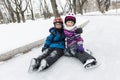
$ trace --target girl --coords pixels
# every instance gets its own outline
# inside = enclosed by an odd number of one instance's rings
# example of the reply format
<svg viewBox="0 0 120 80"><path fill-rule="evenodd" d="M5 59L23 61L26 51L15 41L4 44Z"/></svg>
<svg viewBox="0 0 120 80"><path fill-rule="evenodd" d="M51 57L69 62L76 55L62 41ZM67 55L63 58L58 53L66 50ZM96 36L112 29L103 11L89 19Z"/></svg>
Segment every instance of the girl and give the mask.
<svg viewBox="0 0 120 80"><path fill-rule="evenodd" d="M64 52L65 44L65 36L63 30L63 21L60 17L56 17L54 20L53 25L54 23L54 27L49 30L50 34L47 38L43 48L42 49L43 55L40 56L36 58L33 58L31 63L31 67L28 69L32 70L30 69L35 70L36 70L40 71L45 69L49 67L59 59L64 53L63 50Z"/></svg>
<svg viewBox="0 0 120 80"><path fill-rule="evenodd" d="M86 52L83 47L83 40L79 33L78 32L76 25L75 27L76 19L74 15L75 14L68 14L65 18L64 35L65 33L66 39L65 37L66 42L65 40L66 44L65 55L70 56L71 56L78 58L83 64L85 69L86 68L91 68L96 65L97 62L95 58Z"/></svg>

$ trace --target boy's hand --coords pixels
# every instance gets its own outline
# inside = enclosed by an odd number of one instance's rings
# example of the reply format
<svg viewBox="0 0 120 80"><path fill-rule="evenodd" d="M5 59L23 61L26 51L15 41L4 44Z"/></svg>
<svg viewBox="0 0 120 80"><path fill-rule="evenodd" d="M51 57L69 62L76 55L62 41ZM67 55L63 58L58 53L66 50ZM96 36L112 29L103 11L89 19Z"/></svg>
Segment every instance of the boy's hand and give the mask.
<svg viewBox="0 0 120 80"><path fill-rule="evenodd" d="M46 48L42 48L42 52L45 51Z"/></svg>

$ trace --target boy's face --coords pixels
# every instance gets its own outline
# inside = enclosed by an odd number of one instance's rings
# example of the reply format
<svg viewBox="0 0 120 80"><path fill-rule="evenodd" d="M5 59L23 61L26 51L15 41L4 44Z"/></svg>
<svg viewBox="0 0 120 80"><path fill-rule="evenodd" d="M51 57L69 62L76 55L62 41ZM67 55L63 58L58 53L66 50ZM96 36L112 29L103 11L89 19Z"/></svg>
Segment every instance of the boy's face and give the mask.
<svg viewBox="0 0 120 80"><path fill-rule="evenodd" d="M72 21L67 21L66 24L67 27L71 27L74 26L74 22Z"/></svg>
<svg viewBox="0 0 120 80"><path fill-rule="evenodd" d="M62 27L61 23L55 23L55 27L58 29L61 29Z"/></svg>

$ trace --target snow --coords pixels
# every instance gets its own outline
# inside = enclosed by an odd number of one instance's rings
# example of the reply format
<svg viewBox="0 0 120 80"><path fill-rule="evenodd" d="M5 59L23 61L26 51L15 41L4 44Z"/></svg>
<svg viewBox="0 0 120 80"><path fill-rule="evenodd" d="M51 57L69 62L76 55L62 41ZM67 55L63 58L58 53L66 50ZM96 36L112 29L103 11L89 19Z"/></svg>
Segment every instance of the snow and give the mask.
<svg viewBox="0 0 120 80"><path fill-rule="evenodd" d="M0 63L0 80L120 80L120 76L119 75L120 71L119 66L120 68L120 59L119 61L120 55L120 50L119 52L120 45L119 41L120 39L120 35L119 37L120 31L119 23L120 21L120 16L103 16L105 15L99 16L83 16L77 15L77 19L82 20L90 20L90 21L86 27L84 27L82 36L84 39L84 47L89 49L93 51L93 55L98 61L101 65L98 67L94 69L89 70L85 70L79 60L76 59L71 57L66 57L64 56L60 58L57 62L48 69L42 72L39 72L27 73L31 58L36 57L42 54L41 51L41 47L36 48L26 54L22 54L13 58L13 59L3 62ZM31 22L33 21L28 21L27 23L17 24L0 25L0 36L1 38L0 43L0 50L3 50L2 52L7 51L7 48L13 48L18 47L27 43L38 40L42 38L47 36L49 34L48 30L52 25L52 17L51 19L45 20L42 19L37 21ZM4 50L4 49L6 46L8 47ZM1 48L1 47L5 47L3 48ZM78 20L77 23L79 22Z"/></svg>
<svg viewBox="0 0 120 80"><path fill-rule="evenodd" d="M41 39L48 35L49 33L48 29L52 26L54 25L51 24L52 22L49 18L48 20L40 19L41 20L32 21L28 21L25 23L21 23L17 24L17 23L6 24L0 25L0 54L1 54L14 49L25 45L30 43ZM49 26L45 24L49 24L51 25Z"/></svg>
<svg viewBox="0 0 120 80"><path fill-rule="evenodd" d="M120 15L120 9L112 9L114 10L110 10L106 12L103 14L99 11L91 12L83 14L85 15L88 16L86 15L91 16L101 16L106 15L107 16L112 15L110 16L114 15L112 16L119 15Z"/></svg>

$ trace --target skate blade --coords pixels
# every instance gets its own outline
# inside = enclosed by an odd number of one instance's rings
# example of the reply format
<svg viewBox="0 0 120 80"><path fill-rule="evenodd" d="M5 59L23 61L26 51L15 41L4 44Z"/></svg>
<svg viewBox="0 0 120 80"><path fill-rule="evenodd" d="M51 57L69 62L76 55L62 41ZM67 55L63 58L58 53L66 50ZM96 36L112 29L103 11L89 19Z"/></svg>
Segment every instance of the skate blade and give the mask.
<svg viewBox="0 0 120 80"><path fill-rule="evenodd" d="M45 69L47 65L47 64L46 60L42 60L41 62L41 66L39 67L38 72L39 72Z"/></svg>
<svg viewBox="0 0 120 80"><path fill-rule="evenodd" d="M29 67L28 72L33 72L37 70L33 70L33 65L35 64L35 60L33 58L30 62L30 66Z"/></svg>
<svg viewBox="0 0 120 80"><path fill-rule="evenodd" d="M97 63L98 64L86 67L84 68L87 70L93 69L98 67L99 66L101 65Z"/></svg>

